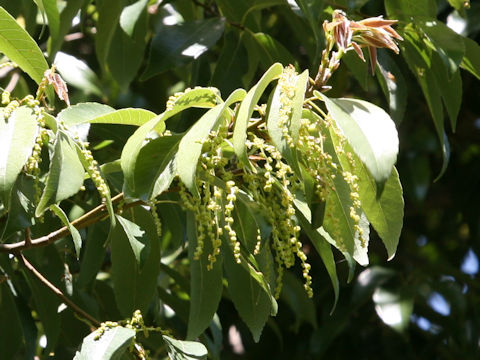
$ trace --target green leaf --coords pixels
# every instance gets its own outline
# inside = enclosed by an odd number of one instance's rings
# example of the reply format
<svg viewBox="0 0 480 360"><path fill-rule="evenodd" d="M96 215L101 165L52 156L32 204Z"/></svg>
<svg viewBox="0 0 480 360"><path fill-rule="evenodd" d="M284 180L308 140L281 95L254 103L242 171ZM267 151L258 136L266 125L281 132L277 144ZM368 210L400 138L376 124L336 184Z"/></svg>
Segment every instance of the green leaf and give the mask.
<svg viewBox="0 0 480 360"><path fill-rule="evenodd" d="M35 212L37 217L41 215L50 205L55 204L77 193L82 185L84 180L84 168L76 150L76 145L70 137L61 131L59 131L56 138L48 175L43 193Z"/></svg>
<svg viewBox="0 0 480 360"><path fill-rule="evenodd" d="M7 281L4 281L0 286L0 327L3 329L9 331L2 331L2 336L0 336L0 347L2 350L2 356L6 359L13 359L22 345L23 341L23 334L19 316L14 297L10 288Z"/></svg>
<svg viewBox="0 0 480 360"><path fill-rule="evenodd" d="M274 38L267 34L263 33L257 33L253 34L250 34L253 38L258 50L258 54L261 63L266 70L274 63L278 62L286 66L290 64L295 64L296 62L295 58L292 55L283 45Z"/></svg>
<svg viewBox="0 0 480 360"><path fill-rule="evenodd" d="M419 26L428 37L434 47L436 54L440 56L448 71L448 78L451 78L456 72L465 54L465 47L463 37L455 32L442 22L433 18L428 20L418 21L417 23Z"/></svg>
<svg viewBox="0 0 480 360"><path fill-rule="evenodd" d="M100 97L104 95L101 89L100 81L97 76L89 66L84 61L80 60L73 56L62 52L58 52L55 57L54 63L55 63L58 72L69 86L73 86L78 88L86 94L94 94Z"/></svg>
<svg viewBox="0 0 480 360"><path fill-rule="evenodd" d="M224 18L211 18L167 26L161 26L152 40L147 68L142 75L141 79L145 80L155 75L163 72L171 68L182 66L196 59L211 47L218 41L224 30L225 22Z"/></svg>
<svg viewBox="0 0 480 360"><path fill-rule="evenodd" d="M187 341L181 341L162 334L162 337L165 342L167 346L169 356L171 360L203 360L207 358L208 352L206 348L203 344L199 342Z"/></svg>
<svg viewBox="0 0 480 360"><path fill-rule="evenodd" d="M109 228L106 222L99 222L89 227L85 244L84 254L81 259L80 269L80 273L76 284L78 288L87 288L93 283L102 265L105 258L106 249L104 240L108 238Z"/></svg>
<svg viewBox="0 0 480 360"><path fill-rule="evenodd" d="M398 134L394 123L390 117L384 110L377 106L368 102L361 100L341 98L342 99L329 99L324 95L316 92L325 103L330 114L342 131L355 152L366 166L374 178L377 183L383 183L389 177L396 160L398 152Z"/></svg>
<svg viewBox="0 0 480 360"><path fill-rule="evenodd" d="M135 26L141 15L143 11L144 12L148 2L148 0L138 0L132 4L125 7L124 8L121 13L119 23L122 30L130 37L132 37L134 32Z"/></svg>
<svg viewBox="0 0 480 360"><path fill-rule="evenodd" d="M57 116L57 122L64 122L68 126L73 126L79 124L85 123L89 123L91 120L101 116L115 111L115 109L107 105L102 104L98 103L89 102L85 103L80 103L69 107L61 111Z"/></svg>
<svg viewBox="0 0 480 360"><path fill-rule="evenodd" d="M124 216L130 215L129 223L120 217L109 233L107 242L110 242L112 265L111 272L116 302L120 311L123 316L130 316L134 311L138 309L145 313L154 296L159 272L160 253L158 237L156 231L156 227L151 214L143 208L139 207L135 207L130 210ZM136 252L139 253L137 240L131 238L139 236L141 230L145 233L140 241L150 250L139 255L143 259L143 266L140 266ZM136 244L131 244L133 239ZM133 247L138 248L133 251Z"/></svg>
<svg viewBox="0 0 480 360"><path fill-rule="evenodd" d="M61 46L64 40L65 35L66 35L72 26L72 21L77 14L79 10L87 0L69 0L65 5L63 9L60 14L59 21L59 26L58 35L55 39L51 38L48 44L48 52L50 57L57 53Z"/></svg>
<svg viewBox="0 0 480 360"><path fill-rule="evenodd" d="M247 129L249 121L255 107L260 99L268 84L280 76L284 70L281 64L276 63L269 68L255 86L250 89L241 104L236 117L235 126L233 136L233 143L235 152L240 161L251 168L252 168L246 153L245 143L247 138Z"/></svg>
<svg viewBox="0 0 480 360"><path fill-rule="evenodd" d="M60 17L58 8L57 4L57 0L35 0L40 9L43 8L48 20L48 24L50 36L52 41L56 41L59 35L60 23Z"/></svg>
<svg viewBox="0 0 480 360"><path fill-rule="evenodd" d="M449 117L451 126L453 133L456 129L457 119L460 109L462 101L462 79L458 67L454 74L450 76L447 71L440 58L437 54L432 54L432 70L435 76L441 96Z"/></svg>
<svg viewBox="0 0 480 360"><path fill-rule="evenodd" d="M152 140L142 147L138 155L136 162L133 182L135 191L132 191L127 185L131 180L126 180L124 188L125 196L132 198L139 198L145 201L155 198L168 188L176 174L176 165L175 158L182 135L173 135L171 136L162 136Z"/></svg>
<svg viewBox="0 0 480 360"><path fill-rule="evenodd" d="M300 280L289 271L285 271L281 295L281 299L286 303L287 303L294 313L295 317L294 324L291 325L292 330L296 333L298 333L300 326L303 322L310 323L315 330L318 327L316 310L312 299L308 298L303 285Z"/></svg>
<svg viewBox="0 0 480 360"><path fill-rule="evenodd" d="M139 14L138 21L136 21L134 31L131 35L125 33L121 26L117 26L113 35L107 58L107 67L115 80L122 89L127 87L136 76L139 69L143 61L143 55L145 51L148 27L147 20L147 13L144 11ZM123 15L127 7L122 12ZM121 22L123 17L120 17Z"/></svg>
<svg viewBox="0 0 480 360"><path fill-rule="evenodd" d="M324 0L294 0L298 5L300 12L295 10L293 7L293 2L288 1L290 5L293 9L296 14L302 14L306 18L308 23L312 30L315 40L316 46L315 57L313 63L318 65L320 58L320 51L322 50L322 46L323 32L320 25L320 17L322 13L324 6Z"/></svg>
<svg viewBox="0 0 480 360"><path fill-rule="evenodd" d="M256 279L252 275L250 271L240 264L235 261L231 247L227 244L224 244L222 252L228 284L228 290L232 300L239 315L249 328L253 336L255 342L258 342L264 327L268 319L272 312L272 295L264 289ZM242 262L246 261L244 258ZM247 266L252 267L249 264Z"/></svg>
<svg viewBox="0 0 480 360"><path fill-rule="evenodd" d="M96 9L98 13L98 17L96 27L97 31L95 39L95 51L100 65L103 69L107 63L107 59L115 32L123 9L126 1L124 0L101 0L96 2Z"/></svg>
<svg viewBox="0 0 480 360"><path fill-rule="evenodd" d="M432 66L432 56L424 49L418 33L409 27L404 35L405 40L402 44L402 53L410 69L417 79L420 85L430 110L440 144L443 157L443 164L437 179L441 177L447 168L450 154L448 140L445 133L444 126L444 115L441 94L435 75L431 70Z"/></svg>
<svg viewBox="0 0 480 360"><path fill-rule="evenodd" d="M460 66L471 73L479 79L480 79L480 46L473 40L469 38L464 37L463 39L465 47L465 54Z"/></svg>
<svg viewBox="0 0 480 360"><path fill-rule="evenodd" d="M188 324L187 339L195 339L208 327L218 307L221 297L223 288L222 279L222 257L218 256L211 270L206 269L209 262L208 255L212 253L212 244L209 238L205 239L203 251L198 260L194 259L194 255L198 242L194 215L188 211L187 216L187 228L188 252L190 263L190 273L191 277L190 284L190 307Z"/></svg>
<svg viewBox="0 0 480 360"><path fill-rule="evenodd" d="M343 169L350 172L358 177L358 184L359 188L358 193L362 209L370 222L377 232L385 245L388 255L388 260L392 259L395 255L401 232L403 223L403 212L404 204L402 187L395 166L380 192L374 179L365 166L355 154L352 154L355 167L351 167L350 162L345 154L336 154ZM339 144L339 139L332 131L331 134L335 147ZM351 153L351 148L347 144L346 151Z"/></svg>
<svg viewBox="0 0 480 360"><path fill-rule="evenodd" d="M243 80L248 71L248 54L244 44L244 38L249 35L243 32L239 34L238 31L232 30L227 30L223 38L224 44L219 58L216 64L210 83L218 87L223 94L230 94L237 88L245 84Z"/></svg>
<svg viewBox="0 0 480 360"><path fill-rule="evenodd" d="M377 78L389 104L389 113L397 126L402 122L407 105L407 100L408 88L404 77L401 71L392 58L386 51L378 51L377 66L376 68Z"/></svg>
<svg viewBox="0 0 480 360"><path fill-rule="evenodd" d="M197 194L198 192L196 188L195 176L199 157L203 146L203 142L208 136L211 130L219 126L228 108L233 103L241 101L245 96L246 92L242 89L238 89L229 96L225 103L216 106L203 115L188 131L183 137L179 144L178 151L175 158L176 167L179 177L185 185L192 193Z"/></svg>
<svg viewBox="0 0 480 360"><path fill-rule="evenodd" d="M44 57L42 52L35 42L31 37L2 6L0 9L0 52L4 53L10 60L14 62L38 84L42 81L44 72L48 69L48 65Z"/></svg>
<svg viewBox="0 0 480 360"><path fill-rule="evenodd" d="M120 359L127 350L134 340L136 333L134 329L127 328L120 326L112 328L107 328L101 336L95 331L85 337L82 343L80 351L76 353L74 360L87 360L91 359L114 360Z"/></svg>
<svg viewBox="0 0 480 360"><path fill-rule="evenodd" d="M426 16L430 17L435 18L437 14L437 5L435 0L425 0L421 1L415 0L404 0L400 1L396 0L385 0L385 7L389 18L410 21L411 17L415 17Z"/></svg>
<svg viewBox="0 0 480 360"><path fill-rule="evenodd" d="M36 118L31 109L21 106L12 112L9 118L5 119L2 110L0 122L0 198L5 204L9 203L9 196L12 188L18 176L32 151L37 133L37 123Z"/></svg>
<svg viewBox="0 0 480 360"><path fill-rule="evenodd" d="M143 239L144 231L142 231L138 225L118 215L117 216L118 221L119 219L119 223L123 228L123 230L129 242L132 251L135 257L137 264L141 266L145 260L145 257L148 256L148 248L146 243L144 243L145 239Z"/></svg>
<svg viewBox="0 0 480 360"><path fill-rule="evenodd" d="M172 104L172 108L157 116L137 129L133 135L128 139L122 151L121 160L122 170L124 174L125 182L125 186L128 187L128 192L134 194L137 192L135 185L135 171L137 158L144 144L145 139L151 130L165 126L164 121L178 113L190 107L210 108L217 105L218 93L215 88L200 88L188 91L184 93Z"/></svg>
<svg viewBox="0 0 480 360"><path fill-rule="evenodd" d="M79 232L76 228L76 227L71 224L67 216L64 212L58 205L55 204L51 206L51 209L55 214L62 222L65 226L67 226L71 234L73 241L77 258L77 261L79 258L82 245L82 241L81 236Z"/></svg>
<svg viewBox="0 0 480 360"><path fill-rule="evenodd" d="M88 122L94 124L110 124L127 125L140 126L146 123L152 119L156 116L156 114L148 110L140 108L126 108L124 109L116 110L107 114L101 115L86 121L81 122L77 122L77 124ZM162 132L165 128L164 123L160 123L156 128L157 132Z"/></svg>

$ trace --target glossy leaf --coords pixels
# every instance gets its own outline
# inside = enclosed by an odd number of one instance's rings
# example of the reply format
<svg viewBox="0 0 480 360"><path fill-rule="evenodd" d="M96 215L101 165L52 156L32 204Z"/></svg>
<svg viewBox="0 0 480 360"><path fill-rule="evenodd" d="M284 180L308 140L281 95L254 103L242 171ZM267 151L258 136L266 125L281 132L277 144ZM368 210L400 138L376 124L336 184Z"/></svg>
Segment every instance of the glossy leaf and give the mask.
<svg viewBox="0 0 480 360"><path fill-rule="evenodd" d="M223 288L222 279L222 257L218 255L216 261L213 265L212 269L208 270L207 266L209 263L208 256L212 251L211 239L207 238L205 240L203 251L198 260L193 258L197 244L197 237L194 217L192 213L187 213L187 226L188 252L190 263L190 306L187 335L187 339L195 339L208 327L218 307L221 297Z"/></svg>
<svg viewBox="0 0 480 360"><path fill-rule="evenodd" d="M437 5L435 0L426 0L422 1L414 0L404 0L400 1L394 0L385 0L385 6L388 16L392 18L397 19L409 21L413 15L415 17L426 16L431 17L435 17L437 13Z"/></svg>
<svg viewBox="0 0 480 360"><path fill-rule="evenodd" d="M212 18L204 20L198 20L191 22L161 27L157 32L151 43L150 53L147 67L142 76L142 81L156 75L174 67L182 66L196 59L211 47L218 41L224 30L225 22L223 18Z"/></svg>
<svg viewBox="0 0 480 360"><path fill-rule="evenodd" d="M203 115L189 130L183 137L179 144L178 151L175 158L176 163L176 167L179 177L188 189L195 194L197 193L195 182L195 177L198 160L201 154L203 142L208 136L211 130L216 128L224 118L227 108L232 104L240 101L244 98L246 93L243 89L238 89L232 93L224 103L216 106Z"/></svg>
<svg viewBox="0 0 480 360"><path fill-rule="evenodd" d="M135 180L135 170L137 157L141 150L148 133L154 129L162 127L165 120L186 109L191 107L208 108L213 107L217 104L218 94L214 88L202 88L200 89L194 89L183 94L178 98L172 108L157 116L137 129L133 135L129 138L124 147L122 152L121 159L122 170L125 178L125 186L128 186L129 192L136 193Z"/></svg>
<svg viewBox="0 0 480 360"><path fill-rule="evenodd" d="M10 60L14 62L38 84L42 81L44 72L48 69L48 65L44 57L42 52L35 42L31 37L4 8L0 7L0 51L6 55Z"/></svg>
<svg viewBox="0 0 480 360"><path fill-rule="evenodd" d="M138 0L132 4L127 6L122 10L119 21L120 26L123 31L130 37L132 37L135 29L136 24L140 17L143 11L144 12L148 2L148 0Z"/></svg>
<svg viewBox="0 0 480 360"><path fill-rule="evenodd" d="M140 198L147 201L158 196L169 187L173 179L176 175L176 165L175 158L182 135L174 135L170 136L163 136L152 140L142 147L138 155L135 166L134 183L135 193L129 187L125 186L124 191L127 197Z"/></svg>
<svg viewBox="0 0 480 360"><path fill-rule="evenodd" d="M136 330L120 326L112 328L107 328L103 334L99 336L96 330L93 332L84 339L81 346L80 351L76 353L74 360L83 360L96 359L113 360L120 359L127 350L129 346L133 343L136 332Z"/></svg>
<svg viewBox="0 0 480 360"><path fill-rule="evenodd" d="M261 63L266 70L274 63L278 62L285 66L296 63L295 59L289 51L280 43L276 39L265 33L256 33L252 34L253 38L258 50L258 54Z"/></svg>
<svg viewBox="0 0 480 360"><path fill-rule="evenodd" d="M199 342L187 341L181 341L162 334L162 337L165 342L167 346L169 356L171 360L203 360L207 358L208 353L206 348L203 344Z"/></svg>
<svg viewBox="0 0 480 360"><path fill-rule="evenodd" d="M115 111L111 106L98 103L89 102L85 103L80 103L69 107L59 112L57 116L58 122L63 121L66 125L71 126L84 123L89 123L93 119L94 119Z"/></svg>
<svg viewBox="0 0 480 360"><path fill-rule="evenodd" d="M458 68L465 54L465 45L462 36L455 32L446 25L440 21L435 19L432 19L418 22L419 26L428 37L435 48L435 52L439 55L448 70L449 78L451 78Z"/></svg>
<svg viewBox="0 0 480 360"><path fill-rule="evenodd" d="M477 42L471 39L467 38L463 38L464 43L465 47L465 55L460 66L471 73L479 79L480 79L480 47Z"/></svg>
<svg viewBox="0 0 480 360"><path fill-rule="evenodd" d="M64 212L58 205L55 204L51 206L51 209L64 225L68 227L69 230L73 240L76 256L78 260L79 258L82 245L82 239L80 234L76 227L71 224L67 216Z"/></svg>
<svg viewBox="0 0 480 360"><path fill-rule="evenodd" d="M136 224L118 215L117 216L119 223L123 228L123 230L129 242L131 249L133 252L137 265L141 266L145 259L148 254L148 247L146 243L143 242L147 239L142 238L145 232Z"/></svg>
<svg viewBox="0 0 480 360"><path fill-rule="evenodd" d="M402 122L405 112L407 104L408 90L407 84L401 71L392 58L386 51L379 51L378 54L376 72L377 78L386 97L389 107L389 113L397 126Z"/></svg>
<svg viewBox="0 0 480 360"><path fill-rule="evenodd" d="M116 302L120 311L124 317L129 316L138 309L145 313L153 297L156 287L159 270L160 252L156 228L151 215L148 211L140 207L136 207L129 211L132 220L135 219L135 224L130 220L127 227L125 219L119 218L110 233L107 241L110 243L112 264L111 273ZM144 254L139 254L143 261L143 267L138 261L138 244L132 244L132 236L135 237L139 236L140 230L144 232L141 241L149 251ZM136 250L132 250L135 246Z"/></svg>
<svg viewBox="0 0 480 360"><path fill-rule="evenodd" d="M362 100L348 99L330 99L325 96L320 94L321 98L325 103L330 114L342 131L355 152L366 166L374 178L377 183L383 183L389 176L396 161L398 150L398 134L394 123L386 112L378 106Z"/></svg>
<svg viewBox="0 0 480 360"><path fill-rule="evenodd" d="M59 132L56 139L53 153L50 165L48 176L43 193L36 210L36 216L40 216L50 205L55 204L77 193L82 185L84 180L84 168L79 158L76 150L76 146L70 138L63 132Z"/></svg>
<svg viewBox="0 0 480 360"><path fill-rule="evenodd" d="M0 118L0 198L7 205L9 201L8 198L11 190L18 176L32 151L37 133L37 123L36 118L31 109L22 106L13 111L9 118L5 119L2 112Z"/></svg>
<svg viewBox="0 0 480 360"><path fill-rule="evenodd" d="M87 94L91 93L99 96L103 96L103 93L101 89L100 81L97 76L89 66L84 61L80 60L73 56L62 52L58 52L55 57L54 63L56 64L57 70L62 77L69 86L73 86L78 88Z"/></svg>
<svg viewBox="0 0 480 360"><path fill-rule="evenodd" d="M255 86L250 89L241 104L236 117L233 139L233 143L235 152L240 161L247 165L251 166L247 157L246 152L245 144L247 137L247 131L248 123L255 107L269 83L276 79L282 74L283 68L281 64L277 63L270 67Z"/></svg>

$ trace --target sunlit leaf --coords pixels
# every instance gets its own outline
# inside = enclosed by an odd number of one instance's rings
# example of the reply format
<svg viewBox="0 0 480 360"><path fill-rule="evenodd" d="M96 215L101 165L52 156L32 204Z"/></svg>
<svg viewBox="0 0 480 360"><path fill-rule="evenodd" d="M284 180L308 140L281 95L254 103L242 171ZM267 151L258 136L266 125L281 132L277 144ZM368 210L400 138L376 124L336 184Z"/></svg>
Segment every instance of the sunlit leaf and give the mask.
<svg viewBox="0 0 480 360"><path fill-rule="evenodd" d="M4 53L10 60L14 62L38 84L42 81L44 72L48 69L48 65L44 57L42 52L35 42L31 37L2 6L0 9L0 52Z"/></svg>
<svg viewBox="0 0 480 360"><path fill-rule="evenodd" d="M208 353L206 348L203 344L199 342L189 341L181 341L165 335L161 335L167 345L168 353L171 360L203 360L207 358Z"/></svg>
<svg viewBox="0 0 480 360"><path fill-rule="evenodd" d="M79 158L76 150L76 146L71 138L63 132L58 132L56 140L54 150L50 164L48 176L42 196L36 210L36 216L40 216L50 205L55 204L77 193L82 185L84 180L84 168Z"/></svg>
<svg viewBox="0 0 480 360"><path fill-rule="evenodd" d="M54 204L51 207L51 209L55 214L61 220L64 225L68 227L69 230L73 240L75 251L77 258L78 260L79 258L82 245L82 239L80 234L76 227L71 224L67 216L62 209L58 205Z"/></svg>
<svg viewBox="0 0 480 360"><path fill-rule="evenodd" d="M99 335L96 330L84 338L79 353L78 350L73 360L79 360L100 359L111 360L120 359L122 355L126 352L128 348L133 342L136 332L136 330L120 326L112 328L107 328L103 334Z"/></svg>
<svg viewBox="0 0 480 360"><path fill-rule="evenodd" d="M37 123L36 118L31 109L22 106L12 112L9 118L5 119L2 111L0 118L0 198L5 204L9 203L9 194L18 176L32 151L37 133Z"/></svg>

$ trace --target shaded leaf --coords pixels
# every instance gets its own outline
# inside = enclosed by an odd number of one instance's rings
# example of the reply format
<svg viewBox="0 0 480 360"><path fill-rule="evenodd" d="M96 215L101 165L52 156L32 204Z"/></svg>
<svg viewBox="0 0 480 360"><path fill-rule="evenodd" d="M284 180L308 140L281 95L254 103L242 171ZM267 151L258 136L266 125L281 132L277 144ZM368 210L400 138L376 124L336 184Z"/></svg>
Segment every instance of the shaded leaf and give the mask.
<svg viewBox="0 0 480 360"><path fill-rule="evenodd" d="M209 262L208 255L212 253L212 244L209 238L205 239L203 251L198 259L194 259L195 250L198 244L194 215L189 212L187 215L187 226L188 252L190 263L190 307L188 324L187 339L194 339L200 335L209 325L218 307L221 297L223 288L222 279L222 257L218 256L211 269L206 269Z"/></svg>
<svg viewBox="0 0 480 360"><path fill-rule="evenodd" d="M404 0L400 1L394 0L385 0L385 6L387 13L390 18L409 21L413 15L413 17L427 16L432 18L436 17L437 11L437 5L435 0L427 0L423 1L413 0Z"/></svg>
<svg viewBox="0 0 480 360"><path fill-rule="evenodd" d="M182 66L196 59L217 42L224 30L225 20L221 18L211 18L204 20L200 20L167 26L162 26L157 32L152 40L147 68L142 75L141 79L144 80L174 67Z"/></svg>
<svg viewBox="0 0 480 360"><path fill-rule="evenodd" d="M143 208L136 207L129 211L130 217L129 222L119 217L118 220L111 230L107 241L110 243L112 264L111 272L116 302L120 311L123 316L130 316L136 309L140 309L144 314L153 298L156 287L159 270L160 252L159 243L155 224L151 214ZM144 232L141 242L149 249L140 255L143 261L143 267L138 261L138 241L131 236L139 236L140 231ZM132 247L132 239L135 242ZM137 250L132 250L134 246ZM135 219L135 223L131 222ZM129 215L124 213L124 216ZM134 231L132 234L132 227Z"/></svg>
<svg viewBox="0 0 480 360"><path fill-rule="evenodd" d="M236 263L232 250L228 244L224 244L222 252L228 285L228 290L237 311L241 318L247 325L251 332L255 342L258 342L264 327L268 319L272 312L272 296L270 292L267 292L245 267L241 264ZM243 264L246 260L242 259ZM246 266L251 267L248 263ZM259 275L262 276L261 272Z"/></svg>
<svg viewBox="0 0 480 360"><path fill-rule="evenodd" d="M127 328L120 326L112 328L107 328L104 333L99 336L96 330L84 338L79 352L77 352L73 360L88 360L92 359L113 360L120 359L134 340L136 333L134 329Z"/></svg>
<svg viewBox="0 0 480 360"><path fill-rule="evenodd" d="M0 324L1 328L9 331L2 331L2 336L0 336L0 347L2 350L2 357L9 359L13 359L22 345L23 341L23 333L17 308L15 303L14 296L11 292L11 289L8 285L7 281L4 281L0 286Z"/></svg>
<svg viewBox="0 0 480 360"><path fill-rule="evenodd" d="M117 218L120 224L123 228L123 230L128 239L131 249L134 253L135 259L138 265L141 266L145 259L148 255L147 251L149 250L147 244L144 243L142 238L145 232L136 224L118 215L117 214Z"/></svg>
<svg viewBox="0 0 480 360"><path fill-rule="evenodd" d="M5 204L9 204L9 198L10 192L18 176L32 151L37 133L37 123L36 118L31 109L21 106L12 112L9 118L5 119L2 110L0 121L0 198Z"/></svg>
<svg viewBox="0 0 480 360"><path fill-rule="evenodd" d="M274 63L278 62L285 66L296 63L296 61L292 54L278 41L276 39L265 33L256 33L252 34L253 38L258 49L258 54L261 63L266 70Z"/></svg>

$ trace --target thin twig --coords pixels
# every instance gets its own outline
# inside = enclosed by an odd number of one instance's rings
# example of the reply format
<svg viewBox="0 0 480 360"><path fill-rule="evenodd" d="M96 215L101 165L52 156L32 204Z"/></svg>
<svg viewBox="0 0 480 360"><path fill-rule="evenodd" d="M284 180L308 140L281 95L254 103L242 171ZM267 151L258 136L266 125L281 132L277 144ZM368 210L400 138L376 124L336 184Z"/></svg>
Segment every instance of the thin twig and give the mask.
<svg viewBox="0 0 480 360"><path fill-rule="evenodd" d="M95 327L100 327L101 325L100 321L99 321L87 313L78 306L63 294L61 290L59 289L45 278L24 256L21 252L17 252L16 256L27 269L36 277L58 297L78 315L83 318L87 320Z"/></svg>
<svg viewBox="0 0 480 360"><path fill-rule="evenodd" d="M28 226L25 230L25 245L27 246L31 246L32 241L31 236L30 228Z"/></svg>
<svg viewBox="0 0 480 360"><path fill-rule="evenodd" d="M23 241L10 244L0 244L0 252L8 252L10 253L20 251L31 248L45 246L69 235L70 232L67 226L65 226L44 236L36 239L31 239L30 243ZM72 222L72 225L79 229L87 227L103 219L106 214L106 205L102 204ZM123 193L121 193L112 198L112 202L117 202L123 199ZM138 201L134 203L126 204L130 207L138 205Z"/></svg>

